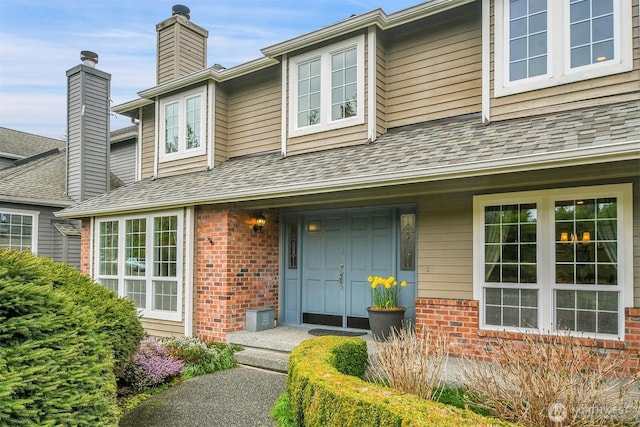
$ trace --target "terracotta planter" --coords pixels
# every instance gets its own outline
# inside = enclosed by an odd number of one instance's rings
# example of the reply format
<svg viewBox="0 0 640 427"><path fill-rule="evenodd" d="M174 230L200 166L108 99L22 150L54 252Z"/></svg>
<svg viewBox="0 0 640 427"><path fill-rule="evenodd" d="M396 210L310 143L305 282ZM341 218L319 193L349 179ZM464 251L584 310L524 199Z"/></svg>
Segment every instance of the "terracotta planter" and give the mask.
<svg viewBox="0 0 640 427"><path fill-rule="evenodd" d="M367 310L369 314L370 329L371 329L374 339L378 341L386 341L390 335L392 329L400 330L403 324L404 314L406 310L404 307L386 308L382 308L368 307Z"/></svg>

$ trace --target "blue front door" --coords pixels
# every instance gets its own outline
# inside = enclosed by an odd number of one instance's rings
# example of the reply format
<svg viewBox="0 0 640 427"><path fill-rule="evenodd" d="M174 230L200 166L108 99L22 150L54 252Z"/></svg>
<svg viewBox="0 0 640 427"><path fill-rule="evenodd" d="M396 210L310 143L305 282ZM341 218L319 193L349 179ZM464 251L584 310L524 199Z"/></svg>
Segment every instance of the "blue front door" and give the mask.
<svg viewBox="0 0 640 427"><path fill-rule="evenodd" d="M389 208L308 213L296 217L300 224L301 239L300 244L300 280L298 289L292 289L296 273L292 271L286 271L284 294L285 310L284 323L292 323L288 315L295 304L295 295L300 295L299 318L302 323L368 329L368 321L366 308L371 305L371 293L367 277L373 275L387 276L392 275L411 284L403 292L407 294L404 300L412 306L415 293L415 272L399 270L397 209ZM408 309L408 316L413 315L413 306Z"/></svg>

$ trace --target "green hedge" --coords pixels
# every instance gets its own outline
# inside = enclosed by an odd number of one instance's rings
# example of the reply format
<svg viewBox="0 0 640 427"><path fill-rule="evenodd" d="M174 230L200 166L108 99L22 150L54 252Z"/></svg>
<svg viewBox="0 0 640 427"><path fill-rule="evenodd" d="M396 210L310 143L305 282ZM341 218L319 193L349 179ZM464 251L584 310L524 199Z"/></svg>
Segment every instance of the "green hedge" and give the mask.
<svg viewBox="0 0 640 427"><path fill-rule="evenodd" d="M92 426L117 425L119 413L116 401L116 382L113 370L113 355L105 334L100 331L96 317L90 308L75 304L69 296L54 288L50 280L35 274L39 268L39 260L29 255L0 249L0 425L71 425Z"/></svg>
<svg viewBox="0 0 640 427"><path fill-rule="evenodd" d="M294 420L297 425L309 427L388 426L486 426L490 425L507 426L511 424L495 419L479 415L469 411L438 403L424 400L415 395L399 392L377 384L366 382L357 377L340 373L335 366L336 354L344 354L344 348L359 348L356 355L366 351L366 342L357 338L327 336L310 339L298 345L290 355L287 385ZM367 362L358 358L365 367Z"/></svg>
<svg viewBox="0 0 640 427"><path fill-rule="evenodd" d="M36 257L34 262L29 261L35 258L30 254L25 252L4 251L0 251L1 265L10 270L14 270L26 282L37 280L52 284L54 288L59 289L72 299L77 305L89 307L96 316L98 329L108 336L108 342L113 351L114 361L114 373L119 378L138 348L144 332L133 302L125 298L119 298L111 291L96 283L86 275L67 265L54 262L51 258ZM29 263L28 269L24 264Z"/></svg>

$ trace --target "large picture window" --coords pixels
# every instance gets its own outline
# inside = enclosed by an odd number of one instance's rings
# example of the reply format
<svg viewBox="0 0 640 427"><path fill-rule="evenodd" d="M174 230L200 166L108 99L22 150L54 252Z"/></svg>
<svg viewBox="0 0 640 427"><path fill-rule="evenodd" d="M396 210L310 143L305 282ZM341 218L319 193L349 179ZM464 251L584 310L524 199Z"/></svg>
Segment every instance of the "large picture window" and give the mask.
<svg viewBox="0 0 640 427"><path fill-rule="evenodd" d="M37 232L38 212L32 211L20 211L9 209L0 209L0 248L7 248L21 251L28 250L37 255Z"/></svg>
<svg viewBox="0 0 640 427"><path fill-rule="evenodd" d="M135 217L129 217L99 221L97 227L97 279L104 286L132 300L145 317L173 320L180 320L182 307L181 292L181 264L180 260L182 232L182 212L170 212L160 214Z"/></svg>
<svg viewBox="0 0 640 427"><path fill-rule="evenodd" d="M206 95L205 87L160 100L160 161L168 161L205 153L205 146L204 142L205 134L204 130L205 116L205 103Z"/></svg>
<svg viewBox="0 0 640 427"><path fill-rule="evenodd" d="M531 329L547 331L568 330L590 336L607 337L623 337L623 307L631 306L632 290L632 261L619 255L632 253L630 239L623 239L625 235L631 236L631 185L605 186L481 196L474 197L474 297L480 301L481 328L491 329L522 330Z"/></svg>
<svg viewBox="0 0 640 427"><path fill-rule="evenodd" d="M495 96L502 96L632 70L632 24L631 1L625 0L506 0L495 2Z"/></svg>
<svg viewBox="0 0 640 427"><path fill-rule="evenodd" d="M360 36L329 47L291 58L290 65L290 135L295 136L364 123L364 37Z"/></svg>

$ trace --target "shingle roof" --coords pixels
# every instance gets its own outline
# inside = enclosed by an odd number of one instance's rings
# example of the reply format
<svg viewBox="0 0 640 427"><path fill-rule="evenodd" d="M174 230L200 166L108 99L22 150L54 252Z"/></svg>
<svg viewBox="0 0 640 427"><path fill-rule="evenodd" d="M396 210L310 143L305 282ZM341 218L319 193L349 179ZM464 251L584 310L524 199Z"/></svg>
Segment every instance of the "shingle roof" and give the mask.
<svg viewBox="0 0 640 427"><path fill-rule="evenodd" d="M63 149L66 145L66 141L59 139L55 139L1 127L0 128L0 153L11 154L18 158L23 158L28 157L49 151L53 149Z"/></svg>
<svg viewBox="0 0 640 427"><path fill-rule="evenodd" d="M534 170L559 161L569 164L593 162L596 157L640 159L640 101L636 101L492 123L484 126L476 115L453 120L437 121L392 130L373 143L334 149L282 158L276 153L229 160L211 170L153 180L147 179L126 186L63 210L61 216L74 217L176 206L252 200L416 182L423 182L450 177L471 176L515 170Z"/></svg>
<svg viewBox="0 0 640 427"><path fill-rule="evenodd" d="M73 200L65 194L66 190L66 150L54 150L48 153L29 159L23 160L21 164L0 170L0 201L9 201L39 204L46 206L67 206L72 204ZM123 185L122 181L111 173L111 188L117 188Z"/></svg>

